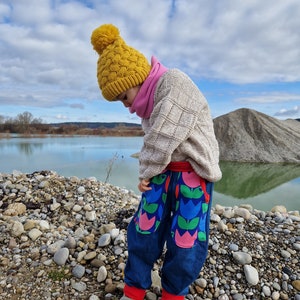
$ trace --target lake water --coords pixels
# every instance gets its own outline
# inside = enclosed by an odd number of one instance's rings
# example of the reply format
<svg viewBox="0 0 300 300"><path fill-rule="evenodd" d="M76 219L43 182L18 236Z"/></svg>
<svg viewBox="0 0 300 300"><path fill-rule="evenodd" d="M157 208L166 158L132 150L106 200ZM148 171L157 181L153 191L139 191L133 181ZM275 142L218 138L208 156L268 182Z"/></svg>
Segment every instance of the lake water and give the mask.
<svg viewBox="0 0 300 300"><path fill-rule="evenodd" d="M137 187L138 181L138 160L131 155L140 151L142 144L142 137L102 137L86 136L66 137L48 136L40 138L24 138L17 136L0 139L0 173L11 173L14 169L26 173L44 170L52 170L63 176L76 176L80 178L96 177L99 181L106 181L115 185L132 190L139 194ZM267 211L276 205L284 205L289 210L300 210L300 165L255 164L222 162L221 167L223 174L222 180L215 184L215 189L213 197L213 203L228 206L244 204L250 204L257 209Z"/></svg>

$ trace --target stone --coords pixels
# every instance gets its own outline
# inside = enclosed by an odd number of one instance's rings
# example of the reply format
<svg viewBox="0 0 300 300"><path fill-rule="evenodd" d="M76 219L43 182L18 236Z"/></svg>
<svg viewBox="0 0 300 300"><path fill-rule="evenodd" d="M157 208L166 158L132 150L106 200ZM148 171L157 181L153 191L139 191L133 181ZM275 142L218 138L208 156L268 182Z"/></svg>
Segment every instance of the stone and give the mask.
<svg viewBox="0 0 300 300"><path fill-rule="evenodd" d="M76 265L72 270L72 275L76 277L76 278L80 278L84 276L85 272L85 267L81 265Z"/></svg>
<svg viewBox="0 0 300 300"><path fill-rule="evenodd" d="M100 298L96 295L91 295L89 298L89 300L100 300Z"/></svg>
<svg viewBox="0 0 300 300"><path fill-rule="evenodd" d="M274 206L271 210L271 212L275 213L276 212L282 213L286 214L287 212L287 210L285 206L281 205L278 205Z"/></svg>
<svg viewBox="0 0 300 300"><path fill-rule="evenodd" d="M12 236L17 237L21 236L24 232L24 227L22 223L18 221L14 221L13 224L12 229L11 227L11 232Z"/></svg>
<svg viewBox="0 0 300 300"><path fill-rule="evenodd" d="M259 277L258 272L253 266L249 265L244 265L244 270L245 276L247 281L250 286L257 285L259 281Z"/></svg>
<svg viewBox="0 0 300 300"><path fill-rule="evenodd" d="M77 192L78 190L78 194L84 194L85 192L85 187L84 186L80 186L79 188L78 186Z"/></svg>
<svg viewBox="0 0 300 300"><path fill-rule="evenodd" d="M69 256L69 249L64 247L56 251L56 253L54 255L53 259L56 264L61 266L66 264L64 263L66 263Z"/></svg>
<svg viewBox="0 0 300 300"><path fill-rule="evenodd" d="M278 291L274 291L274 293L273 291L271 296L272 300L276 300L280 299L280 293Z"/></svg>
<svg viewBox="0 0 300 300"><path fill-rule="evenodd" d="M239 264L243 265L250 264L252 262L252 258L250 254L240 251L236 252L232 252L234 253L232 254L235 261Z"/></svg>
<svg viewBox="0 0 300 300"><path fill-rule="evenodd" d="M237 208L234 211L235 215L239 216L245 219L245 220L249 220L251 217L251 213L249 212L250 211L244 208L239 208L241 207Z"/></svg>
<svg viewBox="0 0 300 300"><path fill-rule="evenodd" d="M107 271L105 267L106 266L101 266L98 271L97 280L97 281L101 283L102 282L107 278Z"/></svg>
<svg viewBox="0 0 300 300"><path fill-rule="evenodd" d="M84 282L76 282L72 280L71 282L72 286L72 288L76 290L77 291L82 292L86 291L87 287L86 283Z"/></svg>
<svg viewBox="0 0 300 300"><path fill-rule="evenodd" d="M87 221L95 221L96 219L96 212L94 211L86 211L85 218L86 216Z"/></svg>
<svg viewBox="0 0 300 300"><path fill-rule="evenodd" d="M300 291L300 280L296 280L292 281L292 286L298 291Z"/></svg>
<svg viewBox="0 0 300 300"><path fill-rule="evenodd" d="M5 210L3 214L9 216L14 216L23 215L26 211L26 206L22 203L12 203L10 204L9 204L7 209Z"/></svg>
<svg viewBox="0 0 300 300"><path fill-rule="evenodd" d="M54 243L49 245L47 248L47 252L50 254L55 254L55 252L56 252L61 248L64 246L65 242L63 240L59 240L55 242Z"/></svg>
<svg viewBox="0 0 300 300"><path fill-rule="evenodd" d="M271 295L271 290L269 286L264 285L262 289L262 291L265 297L270 297Z"/></svg>
<svg viewBox="0 0 300 300"><path fill-rule="evenodd" d="M74 237L72 236L68 236L63 245L65 247L69 249L75 249L76 247L76 241Z"/></svg>
<svg viewBox="0 0 300 300"><path fill-rule="evenodd" d="M93 251L88 253L84 256L85 261L86 260L90 260L94 259L97 255L96 251Z"/></svg>
<svg viewBox="0 0 300 300"><path fill-rule="evenodd" d="M43 233L38 229L36 228L31 229L28 233L28 237L29 235L30 239L34 241L38 239Z"/></svg>
<svg viewBox="0 0 300 300"><path fill-rule="evenodd" d="M104 247L110 244L111 240L111 235L108 233L104 234L98 239L98 247Z"/></svg>
<svg viewBox="0 0 300 300"><path fill-rule="evenodd" d="M50 228L49 222L45 220L41 220L39 223L40 229L43 231L49 230Z"/></svg>

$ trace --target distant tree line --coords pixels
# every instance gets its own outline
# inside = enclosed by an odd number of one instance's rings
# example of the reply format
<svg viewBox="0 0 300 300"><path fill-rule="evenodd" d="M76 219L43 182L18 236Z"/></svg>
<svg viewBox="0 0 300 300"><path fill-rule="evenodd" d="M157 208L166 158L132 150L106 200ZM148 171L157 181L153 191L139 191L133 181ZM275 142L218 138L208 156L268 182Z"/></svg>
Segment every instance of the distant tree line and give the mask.
<svg viewBox="0 0 300 300"><path fill-rule="evenodd" d="M41 134L39 135L48 134L71 135L89 135L112 136L142 136L143 134L141 126L137 124L127 123L84 123L76 122L66 123L44 124L42 119L34 117L31 113L27 111L17 115L15 118L10 118L0 115L0 133L5 133L9 134L14 133L27 135L36 134Z"/></svg>
<svg viewBox="0 0 300 300"><path fill-rule="evenodd" d="M22 133L22 134L38 132L42 132L43 130L44 125L42 119L38 118L34 118L32 114L31 113L26 111L17 115L15 118L9 117L5 117L1 115L0 116L0 132L11 133Z"/></svg>

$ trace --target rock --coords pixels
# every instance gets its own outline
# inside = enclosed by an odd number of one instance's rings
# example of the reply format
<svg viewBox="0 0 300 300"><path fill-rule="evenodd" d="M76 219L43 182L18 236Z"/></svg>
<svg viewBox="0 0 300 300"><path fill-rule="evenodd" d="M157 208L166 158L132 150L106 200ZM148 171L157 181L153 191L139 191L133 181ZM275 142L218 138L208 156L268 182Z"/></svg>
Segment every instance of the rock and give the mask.
<svg viewBox="0 0 300 300"><path fill-rule="evenodd" d="M229 299L228 295L224 294L222 296L221 294L218 298L218 300L229 300Z"/></svg>
<svg viewBox="0 0 300 300"><path fill-rule="evenodd" d="M65 264L68 258L69 254L69 249L64 247L56 251L56 253L54 255L53 259L56 264L61 266Z"/></svg>
<svg viewBox="0 0 300 300"><path fill-rule="evenodd" d="M271 295L271 290L269 286L264 285L262 289L262 291L265 297L270 297Z"/></svg>
<svg viewBox="0 0 300 300"><path fill-rule="evenodd" d="M271 210L271 212L276 213L274 212L285 213L283 214L287 213L287 211L286 207L281 205L276 205L278 206L274 206Z"/></svg>
<svg viewBox="0 0 300 300"><path fill-rule="evenodd" d="M244 270L245 276L247 281L250 286L257 285L259 281L259 277L258 272L253 266L249 265L244 265Z"/></svg>
<svg viewBox="0 0 300 300"><path fill-rule="evenodd" d="M111 235L109 233L105 233L107 234L104 234L99 238L98 243L98 247L104 247L110 244L111 240Z"/></svg>
<svg viewBox="0 0 300 300"><path fill-rule="evenodd" d="M12 229L11 227L11 232L12 236L17 237L21 236L24 232L25 231L22 223L18 221L14 221L13 224Z"/></svg>
<svg viewBox="0 0 300 300"><path fill-rule="evenodd" d="M203 278L200 278L196 280L195 283L202 288L206 288L207 284L207 280Z"/></svg>
<svg viewBox="0 0 300 300"><path fill-rule="evenodd" d="M88 222L89 221L95 221L96 219L96 212L94 211L87 211L85 215L85 216Z"/></svg>
<svg viewBox="0 0 300 300"><path fill-rule="evenodd" d="M26 206L22 203L10 203L8 207L4 212L3 214L9 216L14 216L23 215L26 211Z"/></svg>
<svg viewBox="0 0 300 300"><path fill-rule="evenodd" d="M117 228L114 228L109 232L112 240L115 240L118 236L120 232L121 231Z"/></svg>
<svg viewBox="0 0 300 300"><path fill-rule="evenodd" d="M72 288L76 290L77 291L82 292L86 291L87 287L86 283L82 282L76 282L73 280L71 281L72 287Z"/></svg>
<svg viewBox="0 0 300 300"><path fill-rule="evenodd" d="M59 240L57 241L52 244L51 244L47 247L47 251L48 253L53 255L54 254L65 245L65 242L63 240Z"/></svg>
<svg viewBox="0 0 300 300"><path fill-rule="evenodd" d="M238 251L239 248L237 244L232 243L229 245L229 249L232 251Z"/></svg>
<svg viewBox="0 0 300 300"><path fill-rule="evenodd" d="M25 231L29 231L30 230L36 226L36 221L34 220L26 220L25 224L24 225L24 229Z"/></svg>
<svg viewBox="0 0 300 300"><path fill-rule="evenodd" d="M162 287L161 284L161 278L159 274L158 270L152 270L151 273L152 286L157 287L160 289Z"/></svg>
<svg viewBox="0 0 300 300"><path fill-rule="evenodd" d="M30 230L28 234L28 235L31 239L31 240L35 241L36 240L43 234L39 229L35 228L34 228Z"/></svg>
<svg viewBox="0 0 300 300"><path fill-rule="evenodd" d="M101 266L98 271L97 280L98 282L102 282L106 279L107 275L107 271L105 267L106 266Z"/></svg>
<svg viewBox="0 0 300 300"><path fill-rule="evenodd" d="M239 264L243 265L250 264L252 262L252 258L250 254L244 252L238 251L240 252L233 252L233 254L232 254L235 261Z"/></svg>
<svg viewBox="0 0 300 300"><path fill-rule="evenodd" d="M81 265L76 265L72 270L72 275L76 277L76 278L80 278L84 276L85 272L85 267Z"/></svg>
<svg viewBox="0 0 300 300"><path fill-rule="evenodd" d="M82 206L75 204L77 205L74 205L72 210L75 212L80 212L82 210Z"/></svg>
<svg viewBox="0 0 300 300"><path fill-rule="evenodd" d="M125 242L125 236L123 232L120 232L118 236L116 237L114 241L114 245L118 245L126 243Z"/></svg>
<svg viewBox="0 0 300 300"><path fill-rule="evenodd" d="M291 257L291 253L285 250L281 249L281 251L280 252L282 257L286 258L290 258Z"/></svg>
<svg viewBox="0 0 300 300"><path fill-rule="evenodd" d="M236 208L234 211L235 215L239 216L247 220L249 220L251 217L251 213L247 209L239 207L240 208Z"/></svg>
<svg viewBox="0 0 300 300"><path fill-rule="evenodd" d="M39 223L40 229L43 231L49 230L50 228L49 222L45 220L41 220Z"/></svg>
<svg viewBox="0 0 300 300"><path fill-rule="evenodd" d="M69 249L75 249L76 247L76 241L74 237L70 236L68 236L63 245L61 245Z"/></svg>
<svg viewBox="0 0 300 300"><path fill-rule="evenodd" d="M96 251L93 251L88 253L84 256L85 261L86 260L90 260L94 259L97 255Z"/></svg>
<svg viewBox="0 0 300 300"><path fill-rule="evenodd" d="M300 291L300 279L298 280L296 280L292 281L292 286L298 291Z"/></svg>
<svg viewBox="0 0 300 300"><path fill-rule="evenodd" d="M84 186L80 186L80 188L79 186L77 190L78 194L84 194L85 192L85 187Z"/></svg>
<svg viewBox="0 0 300 300"><path fill-rule="evenodd" d="M221 220L218 224L218 229L221 231L219 232L223 232L227 230L228 230L228 226Z"/></svg>
<svg viewBox="0 0 300 300"><path fill-rule="evenodd" d="M9 249L13 249L17 247L17 243L15 238L10 238L8 246Z"/></svg>
<svg viewBox="0 0 300 300"><path fill-rule="evenodd" d="M276 300L280 299L280 293L278 291L274 291L271 296L272 300Z"/></svg>
<svg viewBox="0 0 300 300"><path fill-rule="evenodd" d="M89 298L89 300L100 300L98 296L96 295L91 295Z"/></svg>

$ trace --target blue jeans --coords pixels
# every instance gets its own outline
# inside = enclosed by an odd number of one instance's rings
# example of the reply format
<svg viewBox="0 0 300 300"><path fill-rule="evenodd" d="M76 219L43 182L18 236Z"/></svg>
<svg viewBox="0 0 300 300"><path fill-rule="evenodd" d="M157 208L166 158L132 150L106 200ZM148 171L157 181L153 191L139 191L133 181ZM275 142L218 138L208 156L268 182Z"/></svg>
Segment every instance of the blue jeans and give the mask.
<svg viewBox="0 0 300 300"><path fill-rule="evenodd" d="M162 269L162 287L168 292L175 295L186 295L190 284L197 278L206 258L208 246L210 213L212 198L213 184L201 178L194 172L186 172L166 170L165 172L152 178L150 185L152 190L143 193L139 207L128 227L127 233L129 254L125 270L125 284L142 289L148 289L151 285L151 271L155 262L162 254L165 243L167 248Z"/></svg>

